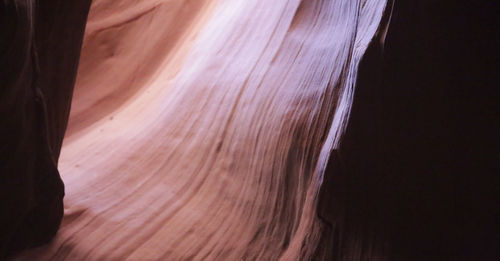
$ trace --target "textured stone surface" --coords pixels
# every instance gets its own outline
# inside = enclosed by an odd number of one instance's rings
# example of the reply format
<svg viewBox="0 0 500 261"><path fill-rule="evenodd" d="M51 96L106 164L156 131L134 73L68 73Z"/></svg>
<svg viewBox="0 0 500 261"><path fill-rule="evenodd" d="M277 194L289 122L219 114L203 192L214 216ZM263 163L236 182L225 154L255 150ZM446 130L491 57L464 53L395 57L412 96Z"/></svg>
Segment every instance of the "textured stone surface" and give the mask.
<svg viewBox="0 0 500 261"><path fill-rule="evenodd" d="M67 185L62 228L52 243L17 256L17 260L348 260L495 260L497 238L492 231L495 216L490 204L496 185L486 174L492 166L485 155L493 153L496 117L492 110L498 96L486 88L494 72L495 49L498 44L497 29L488 15L494 12L493 5L469 1L401 0L381 19L384 1L271 1L95 0L90 13L70 118L58 169ZM56 168L67 119L88 1L37 1L30 14L29 1L3 1L0 5L1 47L0 97L1 181L0 256L44 243L52 237L61 223L63 187ZM384 27L389 22L387 34L379 25L380 18ZM346 120L352 102L349 125ZM357 77L356 93L351 90Z"/></svg>
<svg viewBox="0 0 500 261"><path fill-rule="evenodd" d="M316 251L324 224L317 217L316 207L317 195L330 150L336 146L345 126L358 64L377 27L386 1L318 0L305 1L293 0L222 0L218 1L156 0L96 0L91 7L68 127L58 167L66 186L65 215L59 232L51 244L18 256L20 260L309 260L314 257L325 260L329 251Z"/></svg>

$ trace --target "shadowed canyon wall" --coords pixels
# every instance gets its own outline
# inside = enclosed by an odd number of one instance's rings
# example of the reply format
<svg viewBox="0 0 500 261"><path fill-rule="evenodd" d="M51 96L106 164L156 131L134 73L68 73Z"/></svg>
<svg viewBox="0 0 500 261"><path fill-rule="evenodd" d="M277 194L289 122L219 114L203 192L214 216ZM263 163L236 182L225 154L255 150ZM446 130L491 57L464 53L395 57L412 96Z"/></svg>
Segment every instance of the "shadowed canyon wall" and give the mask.
<svg viewBox="0 0 500 261"><path fill-rule="evenodd" d="M68 117L87 14L90 4L90 0L64 1L1 1L0 6L0 59L1 63L0 80L0 206L0 259L18 250L46 243L54 236L60 224L63 213L63 205L64 187L57 169L57 163Z"/></svg>
<svg viewBox="0 0 500 261"><path fill-rule="evenodd" d="M497 108L499 97L496 76L498 56L496 50L499 42L493 4L486 1L395 1L385 41L373 41L367 50L360 65L350 120L339 149L335 153L325 176L323 202L320 213L334 224L336 234L332 243L336 245L338 260L498 260L498 234L494 228L498 213L495 206L498 166L498 112Z"/></svg>

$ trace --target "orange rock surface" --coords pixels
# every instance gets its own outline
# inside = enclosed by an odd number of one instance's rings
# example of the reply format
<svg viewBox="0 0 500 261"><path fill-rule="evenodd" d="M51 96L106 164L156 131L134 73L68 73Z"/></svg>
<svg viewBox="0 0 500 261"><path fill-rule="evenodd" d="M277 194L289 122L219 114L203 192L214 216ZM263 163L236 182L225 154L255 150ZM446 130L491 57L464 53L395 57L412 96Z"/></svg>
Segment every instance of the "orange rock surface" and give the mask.
<svg viewBox="0 0 500 261"><path fill-rule="evenodd" d="M69 123L59 163L60 172L66 185L65 214L60 231L50 245L26 252L16 260L309 260L315 255L324 224L317 218L316 209L318 193L329 154L339 141L349 114L358 64L367 46L377 31L386 1L342 0L217 0L94 0L87 25Z"/></svg>

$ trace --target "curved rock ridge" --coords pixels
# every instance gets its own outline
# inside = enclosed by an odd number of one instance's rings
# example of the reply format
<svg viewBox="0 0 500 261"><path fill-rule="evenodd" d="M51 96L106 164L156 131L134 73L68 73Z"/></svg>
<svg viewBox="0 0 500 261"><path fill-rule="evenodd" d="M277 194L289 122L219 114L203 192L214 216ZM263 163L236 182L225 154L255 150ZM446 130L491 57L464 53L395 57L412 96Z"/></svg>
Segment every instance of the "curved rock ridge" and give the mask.
<svg viewBox="0 0 500 261"><path fill-rule="evenodd" d="M66 185L64 213L61 229L50 245L27 252L15 260L325 260L325 251L317 251L324 223L317 217L316 208L319 190L331 150L337 147L348 117L360 58L378 29L386 4L386 0L220 0L216 1L200 0L94 0L89 15L68 127L59 163L60 173Z"/></svg>

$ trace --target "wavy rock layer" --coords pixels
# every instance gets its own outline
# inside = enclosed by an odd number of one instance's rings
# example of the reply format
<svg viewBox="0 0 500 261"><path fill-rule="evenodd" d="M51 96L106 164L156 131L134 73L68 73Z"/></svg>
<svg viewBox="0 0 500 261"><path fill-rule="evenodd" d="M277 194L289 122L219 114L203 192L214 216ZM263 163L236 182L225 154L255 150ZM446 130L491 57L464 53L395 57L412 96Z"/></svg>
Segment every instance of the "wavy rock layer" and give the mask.
<svg viewBox="0 0 500 261"><path fill-rule="evenodd" d="M317 197L330 151L337 146L349 113L359 60L378 28L386 1L320 0L276 0L223 0L215 1L193 0L150 1L114 0L95 0L92 6L87 27L69 124L59 163L60 172L66 185L65 214L60 232L50 245L24 254L19 260L296 260L325 259L317 250L323 226L316 213Z"/></svg>

